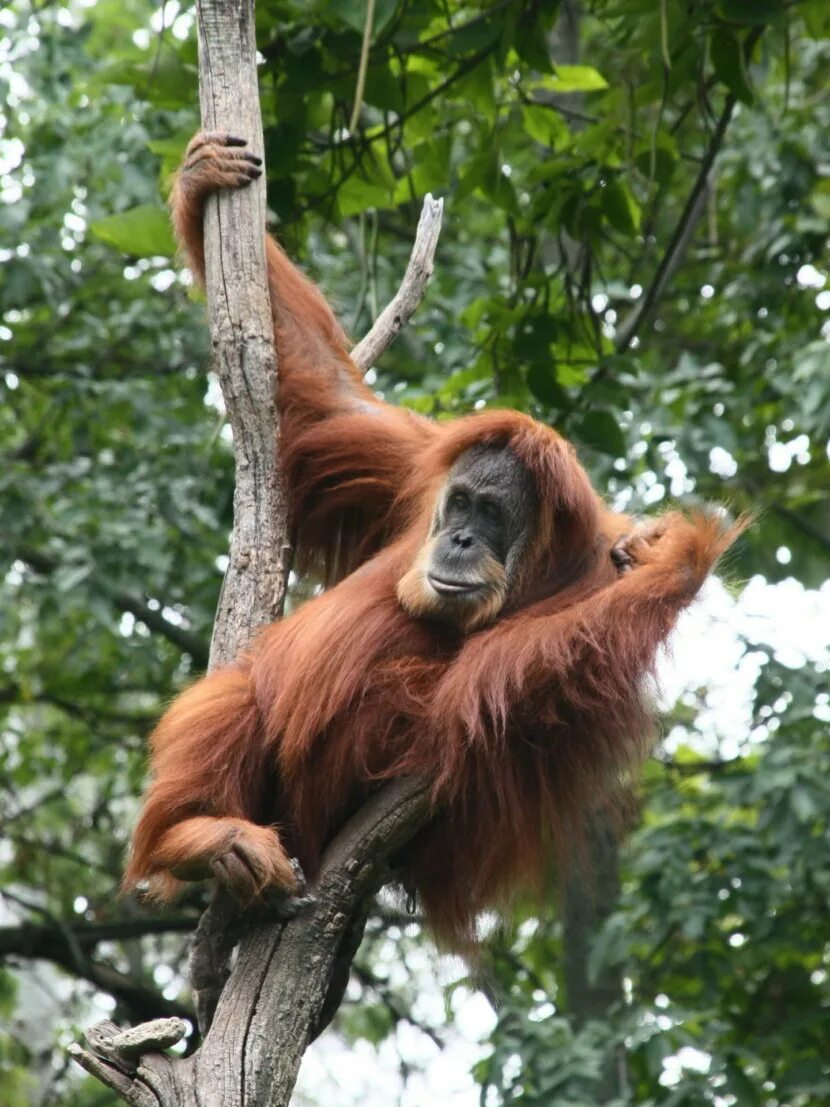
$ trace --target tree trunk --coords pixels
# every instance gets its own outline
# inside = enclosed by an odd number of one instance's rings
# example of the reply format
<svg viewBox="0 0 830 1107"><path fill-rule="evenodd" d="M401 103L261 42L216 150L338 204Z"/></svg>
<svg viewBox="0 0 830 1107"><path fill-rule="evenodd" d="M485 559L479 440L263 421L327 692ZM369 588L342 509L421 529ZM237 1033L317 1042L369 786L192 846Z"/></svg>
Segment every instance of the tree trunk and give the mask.
<svg viewBox="0 0 830 1107"><path fill-rule="evenodd" d="M286 500L278 453L278 378L267 280L263 230L267 219L265 175L246 189L224 191L208 199L205 211L205 259L207 296L214 361L233 434L235 461L234 523L229 562L220 597L211 646L211 666L232 662L256 629L280 616L284 600L287 562ZM264 151L257 78L253 0L199 0L197 7L201 114L203 130L226 130L247 138L253 151Z"/></svg>

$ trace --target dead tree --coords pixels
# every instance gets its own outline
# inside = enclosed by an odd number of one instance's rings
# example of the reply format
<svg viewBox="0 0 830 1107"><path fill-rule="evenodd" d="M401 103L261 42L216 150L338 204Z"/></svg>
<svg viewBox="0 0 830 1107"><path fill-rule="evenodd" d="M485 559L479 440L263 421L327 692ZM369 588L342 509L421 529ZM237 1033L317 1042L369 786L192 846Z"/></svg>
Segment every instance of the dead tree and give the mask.
<svg viewBox="0 0 830 1107"><path fill-rule="evenodd" d="M379 791L340 833L326 854L310 907L286 922L241 919L220 891L198 926L190 972L204 1041L190 1058L175 1057L162 1052L182 1039L187 1031L181 1019L159 1019L125 1031L110 1022L99 1023L86 1033L87 1048L71 1045L70 1054L87 1071L135 1107L282 1107L290 1100L304 1050L336 1010L373 896L390 877L389 860L428 818L427 787L423 781L400 780ZM282 613L290 553L286 526L285 495L279 460L278 381L264 258L265 178L247 188L210 199L205 216L206 283L214 362L233 434L235 461L234 522L228 566L218 606L211 648L210 666L231 662L253 633ZM200 93L203 128L244 134L258 151L263 147L257 82L253 0L200 0L198 6ZM356 364L366 371L399 333L422 298L430 274L442 216L442 203L426 196L409 265L400 290L353 353ZM231 969L230 954L238 939L238 954Z"/></svg>

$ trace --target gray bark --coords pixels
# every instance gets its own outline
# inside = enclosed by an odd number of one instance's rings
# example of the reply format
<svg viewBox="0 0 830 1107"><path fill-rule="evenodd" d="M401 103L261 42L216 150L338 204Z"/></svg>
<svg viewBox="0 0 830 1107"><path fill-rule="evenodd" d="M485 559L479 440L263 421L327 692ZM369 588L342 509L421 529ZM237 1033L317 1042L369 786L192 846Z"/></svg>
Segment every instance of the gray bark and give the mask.
<svg viewBox="0 0 830 1107"><path fill-rule="evenodd" d="M184 1037L185 1026L179 1019L160 1019L125 1032L110 1022L99 1023L86 1034L89 1051L73 1044L69 1052L80 1065L135 1107L285 1107L289 1103L304 1052L317 1027L344 942L348 942L351 922L388 877L389 858L429 819L428 785L409 778L394 782L375 795L346 826L326 854L313 907L286 924L251 925L240 945L239 954L202 1047L191 1058L177 1059L156 1051Z"/></svg>
<svg viewBox="0 0 830 1107"><path fill-rule="evenodd" d="M232 662L257 629L281 615L286 583L288 557L285 491L279 464L278 443L278 376L267 282L263 231L266 221L265 175L246 189L222 192L208 199L205 211L205 250L206 284L213 355L233 435L235 460L234 522L229 561L216 615L211 650L211 667ZM202 0L197 4L201 111L203 130L227 130L245 137L256 152L264 150L257 77L253 0Z"/></svg>

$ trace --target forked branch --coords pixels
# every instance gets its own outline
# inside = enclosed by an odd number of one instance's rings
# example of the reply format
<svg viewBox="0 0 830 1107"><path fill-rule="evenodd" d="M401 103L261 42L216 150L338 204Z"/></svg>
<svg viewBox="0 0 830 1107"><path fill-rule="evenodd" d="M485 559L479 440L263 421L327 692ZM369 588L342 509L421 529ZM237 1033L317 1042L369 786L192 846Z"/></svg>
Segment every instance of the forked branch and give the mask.
<svg viewBox="0 0 830 1107"><path fill-rule="evenodd" d="M316 1034L344 942L350 938L351 920L364 918L366 901L388 880L390 859L425 823L429 816L429 789L425 782L409 779L392 782L372 798L343 829L325 855L313 907L288 923L251 926L243 937L234 968L221 997L211 1028L201 1048L190 1058L173 1058L159 1051L184 1037L185 1025L178 1019L155 1020L125 1032L109 1021L97 1024L86 1034L88 1049L73 1044L69 1054L89 1073L134 1107L203 1107L204 1103L243 1104L247 1107L283 1107L289 1102L305 1049Z"/></svg>

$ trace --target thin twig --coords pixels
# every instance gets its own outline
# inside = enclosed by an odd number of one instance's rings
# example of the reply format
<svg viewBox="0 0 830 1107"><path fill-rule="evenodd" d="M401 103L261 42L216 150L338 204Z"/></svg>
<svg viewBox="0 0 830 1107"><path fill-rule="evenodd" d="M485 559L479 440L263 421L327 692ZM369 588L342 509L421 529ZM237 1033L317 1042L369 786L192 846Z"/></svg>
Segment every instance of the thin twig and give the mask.
<svg viewBox="0 0 830 1107"><path fill-rule="evenodd" d="M699 220L703 213L709 184L709 175L716 156L720 148L736 103L736 97L730 92L685 205L655 274L641 302L619 329L616 346L618 354L627 351L634 339L655 312L671 277L681 262Z"/></svg>
<svg viewBox="0 0 830 1107"><path fill-rule="evenodd" d="M374 323L370 331L353 349L351 354L353 362L364 372L371 368L408 322L423 298L427 283L433 271L434 258L443 215L443 199L436 200L428 193L424 201L413 247L403 280L396 294Z"/></svg>
<svg viewBox="0 0 830 1107"><path fill-rule="evenodd" d="M619 329L616 345L618 354L626 352L635 338L655 312L668 284L681 262L698 222L704 211L711 170L720 150L737 102L736 94L729 92L683 210L654 276L640 304L625 321ZM749 36L745 45L745 54L748 59L764 28L759 27Z"/></svg>
<svg viewBox="0 0 830 1107"><path fill-rule="evenodd" d="M358 124L363 100L374 18L375 0L367 0L366 14L363 33L353 108L349 124L349 134L353 133Z"/></svg>

